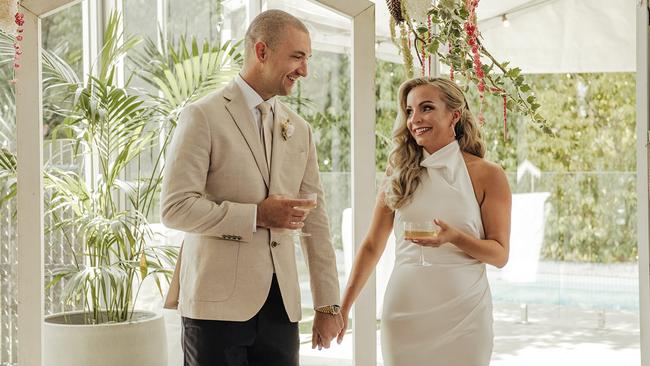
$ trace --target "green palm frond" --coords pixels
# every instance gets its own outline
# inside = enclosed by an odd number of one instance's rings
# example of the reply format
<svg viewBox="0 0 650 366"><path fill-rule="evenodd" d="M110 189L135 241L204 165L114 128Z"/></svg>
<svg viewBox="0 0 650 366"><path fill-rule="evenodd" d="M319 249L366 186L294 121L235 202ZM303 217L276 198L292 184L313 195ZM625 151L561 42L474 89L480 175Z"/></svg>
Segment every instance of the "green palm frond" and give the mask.
<svg viewBox="0 0 650 366"><path fill-rule="evenodd" d="M211 44L207 41L199 45L197 40L193 37L188 47L185 37L181 37L177 45L169 41L162 52L153 41L146 42L143 49L132 58L137 68L139 77L164 95L161 97L156 94L150 96L156 101L162 115L170 116L173 124L178 113L185 105L198 99L228 82L240 70L243 59L241 54L238 50L240 43Z"/></svg>
<svg viewBox="0 0 650 366"><path fill-rule="evenodd" d="M13 87L8 83L0 83L0 146L5 146L12 145L15 141L16 134L15 125L15 99ZM10 76L6 67L0 67L0 80L8 80Z"/></svg>
<svg viewBox="0 0 650 366"><path fill-rule="evenodd" d="M17 160L15 154L5 148L0 148L0 182L2 182L6 185L8 192L0 197L0 205L4 205L6 202L15 197L17 190L17 180L16 176L17 168Z"/></svg>
<svg viewBox="0 0 650 366"><path fill-rule="evenodd" d="M8 189L4 194L0 196L0 205L3 205L16 196L17 188L16 183L17 161L15 153L16 130L15 121L15 100L13 87L8 82L0 83L0 189ZM10 73L12 73L11 69L6 65L0 67L0 80L7 80L11 79Z"/></svg>
<svg viewBox="0 0 650 366"><path fill-rule="evenodd" d="M72 84L79 84L79 78L71 66L54 52L47 49L42 49L43 73L43 84L46 89L54 86ZM0 68L13 62L14 54L14 47L13 45L15 40L13 36L0 32Z"/></svg>
<svg viewBox="0 0 650 366"><path fill-rule="evenodd" d="M97 69L97 78L104 80L112 79L109 75L113 73L116 65L119 60L142 41L138 36L126 36L122 30L121 23L122 15L118 12L112 12L110 15L104 31L104 38L103 45L97 58L94 65Z"/></svg>
<svg viewBox="0 0 650 366"><path fill-rule="evenodd" d="M14 37L10 35L0 31L0 67L3 67L9 64L13 64L13 60L15 52L14 45L13 47L14 41Z"/></svg>
<svg viewBox="0 0 650 366"><path fill-rule="evenodd" d="M70 65L55 53L43 50L42 58L43 60L43 80L44 88L47 89L61 87L68 89L74 87L80 83L79 77Z"/></svg>

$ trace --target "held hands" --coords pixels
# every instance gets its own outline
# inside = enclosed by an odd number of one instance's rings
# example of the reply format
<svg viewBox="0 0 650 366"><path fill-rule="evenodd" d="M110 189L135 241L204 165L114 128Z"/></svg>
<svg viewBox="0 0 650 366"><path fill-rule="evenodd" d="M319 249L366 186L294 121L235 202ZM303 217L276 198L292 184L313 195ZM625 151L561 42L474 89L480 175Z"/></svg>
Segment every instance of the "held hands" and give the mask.
<svg viewBox="0 0 650 366"><path fill-rule="evenodd" d="M344 322L340 313L335 315L323 313L316 311L313 323L312 334L312 349L318 347L319 351L323 348L329 348L332 340L339 335L343 326Z"/></svg>
<svg viewBox="0 0 650 366"><path fill-rule="evenodd" d="M343 324L342 328L338 334L337 339L337 344L341 344L346 333L348 326L348 321L350 308L343 306L341 309L341 315Z"/></svg>
<svg viewBox="0 0 650 366"><path fill-rule="evenodd" d="M440 227L440 230L437 236L433 238L423 238L413 239L405 238L418 245L433 247L438 247L445 243L452 243L456 242L460 232L456 229L445 222L439 219L435 219L434 223Z"/></svg>
<svg viewBox="0 0 650 366"><path fill-rule="evenodd" d="M267 228L299 229L304 226L304 221L310 210L298 208L301 206L306 206L310 204L311 200L301 199L292 199L279 195L271 195L257 205L257 226Z"/></svg>

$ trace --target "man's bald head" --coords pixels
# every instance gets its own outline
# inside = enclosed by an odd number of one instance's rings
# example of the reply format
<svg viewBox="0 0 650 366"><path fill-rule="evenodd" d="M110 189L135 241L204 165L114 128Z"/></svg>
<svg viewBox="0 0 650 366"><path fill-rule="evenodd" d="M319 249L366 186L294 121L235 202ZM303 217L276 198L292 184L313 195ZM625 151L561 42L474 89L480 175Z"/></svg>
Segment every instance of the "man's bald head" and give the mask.
<svg viewBox="0 0 650 366"><path fill-rule="evenodd" d="M247 30L245 37L245 46L244 59L246 65L250 60L255 57L255 51L254 47L257 42L261 41L265 43L268 47L272 49L280 43L285 32L286 27L292 27L307 34L310 34L304 23L294 16L284 11L274 9L262 12L254 18Z"/></svg>

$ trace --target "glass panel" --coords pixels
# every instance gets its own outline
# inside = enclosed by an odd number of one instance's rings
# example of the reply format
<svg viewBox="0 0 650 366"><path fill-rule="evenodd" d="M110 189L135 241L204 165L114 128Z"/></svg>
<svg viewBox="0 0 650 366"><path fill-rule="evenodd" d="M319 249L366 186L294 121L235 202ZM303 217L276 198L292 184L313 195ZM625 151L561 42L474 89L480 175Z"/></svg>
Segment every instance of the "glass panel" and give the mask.
<svg viewBox="0 0 650 366"><path fill-rule="evenodd" d="M42 36L42 48L61 58L63 65L68 66L78 77L83 73L83 58L83 40L80 34L82 27L82 11L81 4L77 4L47 17L43 19L41 24ZM44 138L48 138L55 127L63 121L65 114L57 112L70 108L73 100L68 93L63 92L59 87L49 88L47 75L44 79L43 101L44 109ZM44 67L46 72L48 68Z"/></svg>
<svg viewBox="0 0 650 366"><path fill-rule="evenodd" d="M43 157L45 169L58 169L66 171L82 172L83 166L83 160L75 156L74 149L75 141L69 136L59 136L54 138L56 128L63 122L72 106L74 98L74 90L59 86L49 81L49 77L44 77L43 105L44 125ZM80 79L83 69L82 61L82 53L83 41L80 32L82 28L82 4L78 4L42 19L42 46L45 52L54 54L60 58L60 65L69 69ZM44 218L45 232L45 255L44 259L45 269L45 285L51 281L53 270L76 263L69 246L80 248L79 242L72 232L63 232L59 230L52 230L56 221L66 219L70 214L64 209L58 209L54 211L49 211L49 192L45 191L45 214ZM72 309L62 298L62 292L65 285L65 280L45 290L45 315ZM44 71L49 76L50 70L45 64Z"/></svg>
<svg viewBox="0 0 650 366"><path fill-rule="evenodd" d="M546 136L530 126L527 118L509 112L504 126L502 99L487 97L483 108L486 123L481 129L488 150L487 159L500 164L506 170L513 194L512 228L509 264L501 270L488 265L488 274L493 294L495 341L491 365L552 364L639 365L639 296L636 217L637 213L636 186L635 75L631 73L601 73L597 74L563 74L527 75L538 99L543 114L558 133L556 137ZM475 87L469 87L469 101L474 111L480 109ZM385 153L378 144L377 155ZM384 77L377 75L378 86Z"/></svg>
<svg viewBox="0 0 650 366"><path fill-rule="evenodd" d="M146 42L150 41L158 45L159 25L157 16L158 12L158 5L159 1L145 0L125 0L123 3L123 21L125 34L138 37ZM150 92L155 89L147 83L141 80L138 76L134 76L130 85L144 92ZM125 67L127 71L128 76L137 68L131 59L127 57L125 61ZM145 43L143 42L128 52L128 56L132 56L138 51L143 50Z"/></svg>
<svg viewBox="0 0 650 366"><path fill-rule="evenodd" d="M313 128L316 141L322 184L324 190L330 224L332 241L336 252L340 286L342 290L346 283L346 266L353 253L351 238L351 204L350 155L351 151L350 130L350 84L350 32L352 24L350 20L321 6L303 1L278 1L267 1L267 7L287 11L302 20L310 30L313 54L309 62L309 74L307 78L300 81L292 96L285 99ZM299 276L302 293L303 318L300 323L301 353L300 359L301 365L325 365L343 360L351 360L351 348L334 345L327 351L311 350L312 321L314 313L308 274L301 251L298 251ZM346 344L350 343L351 337L346 337Z"/></svg>
<svg viewBox="0 0 650 366"><path fill-rule="evenodd" d="M404 67L400 64L384 60L377 56L375 83L377 99L376 103L376 146L375 155L377 171L377 187L383 182L389 154L392 143L392 130L397 113L398 97L398 89L401 83L406 79ZM376 267L376 305L375 313L379 328L381 318L384 298L388 282L392 273L395 261L395 236L391 233L388 239L385 250ZM382 364L382 357L381 346L378 342L377 349L377 356L378 364Z"/></svg>
<svg viewBox="0 0 650 366"><path fill-rule="evenodd" d="M167 44L163 48L166 52L170 52L169 42L173 44L174 49L178 50L181 39L185 38L185 47L191 51L191 38L196 38L201 49L203 42L208 41L214 44L230 41L238 41L245 33L246 6L244 0L204 0L188 8L186 3L179 0L160 0L156 1L136 0L134 1L124 1L125 21L125 29L127 34L139 37L149 43L160 46L158 37L160 28L157 17L159 6L165 7L167 12L166 21L162 28L167 35ZM133 181L139 177L148 176L156 164L160 150L160 146L153 146L149 153L144 153L139 156L137 161L130 165L128 175L122 178L128 181ZM126 58L127 77L133 77L129 86L143 93L149 93L155 95L158 91L156 87L144 81L134 72L138 68L132 58ZM160 223L158 194L148 216L149 223ZM142 43L128 53L132 57L144 49L146 43ZM160 128L154 124L149 124L146 129ZM162 133L161 140L166 135Z"/></svg>
<svg viewBox="0 0 650 366"><path fill-rule="evenodd" d="M124 24L126 34L137 35L156 41L159 33L158 21L157 17L159 0L126 0L123 2Z"/></svg>
<svg viewBox="0 0 650 366"><path fill-rule="evenodd" d="M493 293L495 328L494 365L549 364L575 363L605 366L615 364L640 365L640 358L637 238L636 154L635 133L635 76L631 73L567 74L528 75L544 114L561 135L557 137L545 136L529 126L525 118L516 115L508 116L508 139L504 139L502 101L488 99L484 132L488 147L488 159L502 164L507 171L513 193L513 209L509 264L500 270L489 266L488 273Z"/></svg>
<svg viewBox="0 0 650 366"><path fill-rule="evenodd" d="M179 35L194 36L200 41L206 40L213 41L221 40L222 42L233 39L243 39L246 27L246 9L244 0L196 0L188 7L187 2L178 0L167 0L167 35L170 40L179 38Z"/></svg>
<svg viewBox="0 0 650 366"><path fill-rule="evenodd" d="M491 365L505 366L527 364L639 365L640 358L637 238L636 215L635 75L631 73L602 73L598 74L567 74L527 75L542 107L542 113L559 133L557 137L546 136L530 126L527 118L508 112L505 138L502 99L487 97L483 108L486 122L481 130L488 149L486 158L503 166L507 173L513 194L512 228L509 263L503 270L487 266L494 306L494 350ZM382 291L390 271L381 264L390 253L390 243L377 269L378 302L382 301ZM470 86L468 99L474 111L478 110L479 101L474 88ZM377 143L378 171L381 158L389 151ZM376 77L378 88L385 83L387 73L383 72ZM379 96L378 110L385 104ZM378 116L378 131L383 123Z"/></svg>

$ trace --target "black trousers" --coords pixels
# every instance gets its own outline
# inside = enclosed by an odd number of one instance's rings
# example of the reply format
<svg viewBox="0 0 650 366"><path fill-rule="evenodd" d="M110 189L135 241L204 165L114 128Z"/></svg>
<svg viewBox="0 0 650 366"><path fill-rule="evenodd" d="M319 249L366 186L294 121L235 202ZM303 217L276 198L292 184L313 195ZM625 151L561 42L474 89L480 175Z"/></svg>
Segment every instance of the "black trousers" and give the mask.
<svg viewBox="0 0 650 366"><path fill-rule="evenodd" d="M274 273L270 291L265 303L259 312L249 320L241 322L191 319L186 317L182 317L183 331L182 340L185 366L299 366L299 336L298 323L290 322L284 307L278 283Z"/></svg>

